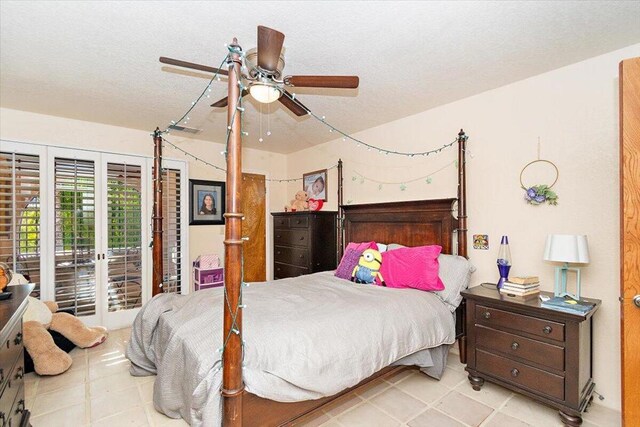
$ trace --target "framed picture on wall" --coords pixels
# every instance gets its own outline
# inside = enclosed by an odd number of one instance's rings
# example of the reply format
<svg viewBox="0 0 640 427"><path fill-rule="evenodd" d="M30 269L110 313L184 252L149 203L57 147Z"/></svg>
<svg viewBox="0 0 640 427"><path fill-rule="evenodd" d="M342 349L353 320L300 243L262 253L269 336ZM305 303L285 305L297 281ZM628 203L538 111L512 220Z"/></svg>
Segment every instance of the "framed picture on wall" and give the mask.
<svg viewBox="0 0 640 427"><path fill-rule="evenodd" d="M224 224L225 202L225 183L217 181L193 180L189 179L189 213L190 225L215 225Z"/></svg>
<svg viewBox="0 0 640 427"><path fill-rule="evenodd" d="M309 198L312 199L327 201L327 169L325 169L316 171L303 174L303 190L307 192Z"/></svg>

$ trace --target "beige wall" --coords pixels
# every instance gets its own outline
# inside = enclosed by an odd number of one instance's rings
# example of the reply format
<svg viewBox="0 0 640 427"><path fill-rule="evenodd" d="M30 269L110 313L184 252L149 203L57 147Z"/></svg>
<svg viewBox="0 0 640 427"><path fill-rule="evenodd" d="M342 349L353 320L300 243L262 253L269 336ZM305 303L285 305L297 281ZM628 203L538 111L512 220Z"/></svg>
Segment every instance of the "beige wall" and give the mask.
<svg viewBox="0 0 640 427"><path fill-rule="evenodd" d="M149 132L26 112L2 108L0 112L0 139L103 151L118 153L153 156L153 142ZM223 256L224 226L189 226L189 248L190 260L188 266L190 270L191 261L200 254L214 253ZM284 155L245 148L243 152L243 166L245 171L255 173L264 174L268 178L281 178L286 176L286 160ZM224 150L224 145L207 141L192 140L173 135L168 139L188 151L213 164L224 167L224 157L219 153ZM186 157L169 146L164 151L164 157L174 159L188 161L189 178L225 181L224 173ZM269 229L271 225L269 212L281 209L285 196L285 184L267 182L267 222ZM267 274L271 272L271 251L267 252ZM267 249L271 246L271 234L267 229Z"/></svg>
<svg viewBox="0 0 640 427"><path fill-rule="evenodd" d="M618 62L625 58L640 56L640 44L553 71L355 134L358 139L383 148L411 151L422 151L436 148L453 140L461 126L469 134L468 188L469 242L472 234L489 234L490 248L486 251L470 249L470 258L478 269L473 278L475 284L497 281L496 257L501 235L509 235L513 260L512 275L540 275L543 289L553 290L553 265L542 260L545 237L549 233L588 234L591 263L582 270L583 295L601 299L604 303L594 319L594 374L597 391L607 398L601 403L613 408L620 408L619 311L619 197L618 156ZM456 171L453 165L433 175L430 185L424 179L411 183L407 181L430 174L455 160L455 148L427 158L407 158L377 154L340 139L287 157L289 175L294 176L333 164L340 156L344 162L345 203L357 203L456 197ZM559 206L530 206L525 203L519 181L520 172L527 163L536 159L538 137L541 143L541 157L555 162L561 174L555 188L559 197ZM551 173L544 169L531 167L528 185L545 183ZM336 172L331 172L329 209L336 209ZM372 180L388 182L406 181L406 189L401 191L400 184L383 185L367 180L362 184L357 172ZM289 186L289 196L298 189L298 184ZM331 123L331 112L315 112L324 114Z"/></svg>

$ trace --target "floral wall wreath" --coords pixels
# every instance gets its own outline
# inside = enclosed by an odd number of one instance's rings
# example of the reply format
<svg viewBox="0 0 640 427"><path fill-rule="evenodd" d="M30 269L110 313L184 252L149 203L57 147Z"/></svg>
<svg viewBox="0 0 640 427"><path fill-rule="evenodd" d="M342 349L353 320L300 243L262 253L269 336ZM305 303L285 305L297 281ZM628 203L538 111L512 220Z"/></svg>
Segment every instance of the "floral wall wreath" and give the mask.
<svg viewBox="0 0 640 427"><path fill-rule="evenodd" d="M559 171L557 167L552 161L539 159L531 162L524 166L520 174L520 180L521 188L526 191L524 197L527 202L532 205L538 205L543 204L546 202L550 205L557 205L558 195L550 189L557 183L559 176ZM522 181L524 171L530 166L538 162L549 164L554 168L556 175L555 179L551 185L541 184L528 187Z"/></svg>

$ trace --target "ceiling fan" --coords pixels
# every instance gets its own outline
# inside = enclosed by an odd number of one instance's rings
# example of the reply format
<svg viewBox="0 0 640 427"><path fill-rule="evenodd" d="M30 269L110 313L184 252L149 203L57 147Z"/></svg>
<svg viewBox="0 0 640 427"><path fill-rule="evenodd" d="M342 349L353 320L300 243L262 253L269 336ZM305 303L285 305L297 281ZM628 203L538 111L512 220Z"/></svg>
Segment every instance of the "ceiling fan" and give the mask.
<svg viewBox="0 0 640 427"><path fill-rule="evenodd" d="M287 91L286 87L306 87L355 89L359 84L359 76L330 76L298 75L282 77L282 71L285 64L282 49L285 36L279 31L263 26L258 26L257 47L246 52L244 57L243 78L248 82L247 89L243 90L242 97L251 94L258 102L267 103L278 101L298 116L306 115L310 111L297 98ZM160 56L161 63L224 75L228 75L228 71L216 68ZM214 107L227 107L227 97L226 97L210 105Z"/></svg>

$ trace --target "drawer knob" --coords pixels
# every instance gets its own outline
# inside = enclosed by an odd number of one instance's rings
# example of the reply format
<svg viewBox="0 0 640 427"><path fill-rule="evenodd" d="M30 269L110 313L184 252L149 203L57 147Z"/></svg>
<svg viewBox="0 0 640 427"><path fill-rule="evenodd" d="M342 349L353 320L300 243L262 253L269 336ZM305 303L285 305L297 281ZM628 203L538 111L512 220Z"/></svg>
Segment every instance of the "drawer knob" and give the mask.
<svg viewBox="0 0 640 427"><path fill-rule="evenodd" d="M305 256L301 254L299 257L301 259L305 258L303 257Z"/></svg>
<svg viewBox="0 0 640 427"><path fill-rule="evenodd" d="M491 315L491 313L487 311L483 313L483 315L485 319L490 319Z"/></svg>
<svg viewBox="0 0 640 427"><path fill-rule="evenodd" d="M18 403L15 414L16 413L17 414L24 412L26 408L24 399L21 399Z"/></svg>
<svg viewBox="0 0 640 427"><path fill-rule="evenodd" d="M15 378L16 379L22 379L24 376L24 369L23 367L19 367L16 373Z"/></svg>
<svg viewBox="0 0 640 427"><path fill-rule="evenodd" d="M282 253L279 251L276 252L278 255Z"/></svg>
<svg viewBox="0 0 640 427"><path fill-rule="evenodd" d="M301 236L299 240L301 241L304 240L304 236Z"/></svg>
<svg viewBox="0 0 640 427"><path fill-rule="evenodd" d="M14 343L15 345L19 345L22 341L23 334L20 332L19 332L14 339Z"/></svg>
<svg viewBox="0 0 640 427"><path fill-rule="evenodd" d="M515 368L511 370L511 374L514 378L518 376L520 372L519 371L519 370Z"/></svg>
<svg viewBox="0 0 640 427"><path fill-rule="evenodd" d="M517 350L519 347L519 343L517 342L513 342L511 346L512 351L513 350Z"/></svg>
<svg viewBox="0 0 640 427"><path fill-rule="evenodd" d="M281 238L281 236L280 235L276 235L276 238Z"/></svg>
<svg viewBox="0 0 640 427"><path fill-rule="evenodd" d="M298 219L296 222L296 224L300 224L301 222L302 221Z"/></svg>
<svg viewBox="0 0 640 427"><path fill-rule="evenodd" d="M550 326L545 326L543 329L543 333L548 334L550 334L552 331L552 327Z"/></svg>

